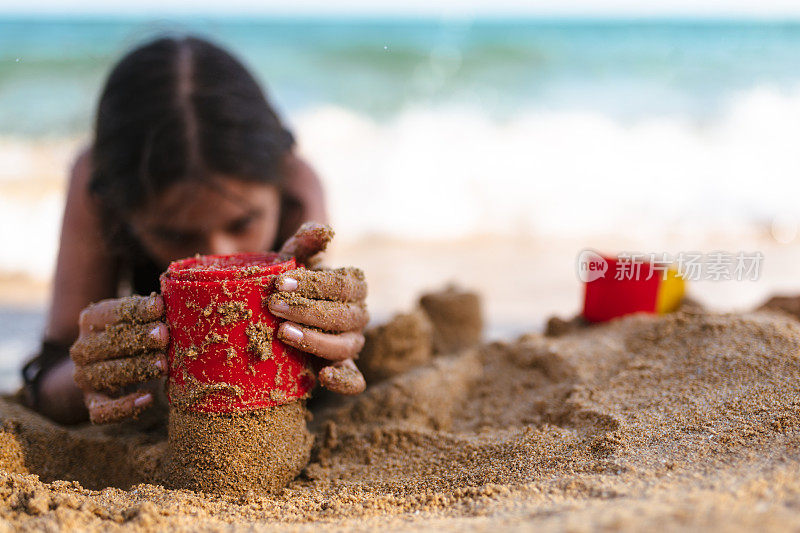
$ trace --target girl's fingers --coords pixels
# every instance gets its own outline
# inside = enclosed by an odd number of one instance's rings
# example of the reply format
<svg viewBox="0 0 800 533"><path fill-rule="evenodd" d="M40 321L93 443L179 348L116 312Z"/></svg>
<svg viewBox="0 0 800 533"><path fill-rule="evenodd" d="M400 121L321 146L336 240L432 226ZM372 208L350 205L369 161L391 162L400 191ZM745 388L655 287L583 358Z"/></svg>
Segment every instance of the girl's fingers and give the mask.
<svg viewBox="0 0 800 533"><path fill-rule="evenodd" d="M91 422L95 424L103 424L117 422L136 416L153 403L153 395L149 392L141 391L117 398L112 398L104 394L93 392L85 394L85 403L89 413Z"/></svg>
<svg viewBox="0 0 800 533"><path fill-rule="evenodd" d="M167 359L163 353L150 353L139 356L93 363L86 365L76 366L74 376L76 384L85 391L103 391L113 393L125 386L137 383L143 383L165 375L167 371Z"/></svg>
<svg viewBox="0 0 800 533"><path fill-rule="evenodd" d="M271 296L268 303L268 307L271 313L287 320L333 332L357 331L363 329L370 319L363 303L345 303L311 299L300 297L290 293L276 293Z"/></svg>
<svg viewBox="0 0 800 533"><path fill-rule="evenodd" d="M364 344L364 336L357 332L349 332L337 334L326 333L321 331L304 327L299 324L291 322L284 322L278 327L277 337L285 343L305 352L310 353L329 360L336 361L356 358Z"/></svg>
<svg viewBox="0 0 800 533"><path fill-rule="evenodd" d="M312 222L305 222L297 231L293 236L288 239L281 249L280 253L293 256L301 263L305 263L311 257L325 250L328 244L334 236L333 230L328 226L320 223Z"/></svg>
<svg viewBox="0 0 800 533"><path fill-rule="evenodd" d="M345 395L353 395L358 394L364 391L366 387L365 379L352 360L348 359L320 369L319 380L321 385L327 389L333 392Z"/></svg>
<svg viewBox="0 0 800 533"><path fill-rule="evenodd" d="M363 271L353 267L346 267L333 270L315 270L299 269L291 270L282 274L277 278L275 286L278 291L289 292L304 297L312 299L352 302L364 300L367 294L367 287Z"/></svg>
<svg viewBox="0 0 800 533"><path fill-rule="evenodd" d="M99 361L134 355L146 351L158 351L166 349L169 341L169 334L166 324L158 321L144 324L120 324L109 326L104 330L99 332L91 332L80 336L70 349L70 354L76 365L84 365Z"/></svg>
<svg viewBox="0 0 800 533"><path fill-rule="evenodd" d="M164 303L161 296L155 293L148 296L133 296L124 298L104 300L90 305L81 312L79 319L80 333L85 333L104 329L109 325L125 322L140 323L155 321L161 319L164 314Z"/></svg>

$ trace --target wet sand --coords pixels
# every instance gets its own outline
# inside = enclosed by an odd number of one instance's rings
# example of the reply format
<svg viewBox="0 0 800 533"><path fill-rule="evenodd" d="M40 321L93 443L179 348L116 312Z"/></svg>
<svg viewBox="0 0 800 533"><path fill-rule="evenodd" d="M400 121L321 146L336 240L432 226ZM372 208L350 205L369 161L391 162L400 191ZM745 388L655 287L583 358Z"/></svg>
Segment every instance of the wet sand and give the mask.
<svg viewBox="0 0 800 533"><path fill-rule="evenodd" d="M9 527L153 530L287 529L352 529L440 527L450 529L538 528L543 530L636 529L784 529L800 525L800 395L800 323L790 315L773 312L718 314L694 311L664 317L634 316L550 338L534 332L509 343L493 343L454 354L437 355L428 363L371 386L366 393L352 399L317 398L311 427L316 440L308 467L278 495L248 494L234 498L171 490L152 483L161 465L165 442L163 418L109 427L59 428L7 399L0 402L1 519Z"/></svg>

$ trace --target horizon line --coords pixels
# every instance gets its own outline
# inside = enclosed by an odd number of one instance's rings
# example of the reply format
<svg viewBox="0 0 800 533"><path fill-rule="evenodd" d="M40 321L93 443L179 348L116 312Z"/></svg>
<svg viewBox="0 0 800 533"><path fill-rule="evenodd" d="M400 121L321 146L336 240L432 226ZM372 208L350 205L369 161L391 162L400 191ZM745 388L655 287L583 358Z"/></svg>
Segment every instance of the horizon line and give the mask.
<svg viewBox="0 0 800 533"><path fill-rule="evenodd" d="M192 11L132 12L88 11L24 11L20 10L6 11L0 10L0 19L54 19L93 20L152 19L176 17L187 19L204 19L235 20L256 18L262 20L350 20L379 21L396 20L403 21L476 20L548 22L570 21L575 22L644 22L648 21L659 22L738 22L756 21L761 22L800 22L800 11L785 14L771 13L758 14L733 12L729 13L584 13L567 12L559 13L509 12L436 13L424 12L370 12L352 11L348 12L274 11L247 11L225 12L196 10Z"/></svg>

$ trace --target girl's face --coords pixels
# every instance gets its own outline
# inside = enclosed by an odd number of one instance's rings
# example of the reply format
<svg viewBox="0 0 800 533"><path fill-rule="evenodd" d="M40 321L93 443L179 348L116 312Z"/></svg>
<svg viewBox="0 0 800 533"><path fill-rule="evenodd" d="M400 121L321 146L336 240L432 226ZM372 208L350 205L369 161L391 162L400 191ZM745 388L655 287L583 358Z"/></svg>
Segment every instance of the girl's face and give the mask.
<svg viewBox="0 0 800 533"><path fill-rule="evenodd" d="M280 193L275 185L248 182L225 176L216 176L208 183L187 182L174 184L133 214L128 221L134 235L150 256L163 269L172 261L197 254L226 254L242 252L265 252L272 247L278 231L280 208Z"/></svg>

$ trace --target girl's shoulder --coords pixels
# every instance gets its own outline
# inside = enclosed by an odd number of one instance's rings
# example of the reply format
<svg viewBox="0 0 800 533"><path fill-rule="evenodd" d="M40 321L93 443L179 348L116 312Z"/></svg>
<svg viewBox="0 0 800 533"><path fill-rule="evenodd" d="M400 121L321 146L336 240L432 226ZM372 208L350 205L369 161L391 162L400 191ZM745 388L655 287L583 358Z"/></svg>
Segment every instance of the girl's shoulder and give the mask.
<svg viewBox="0 0 800 533"><path fill-rule="evenodd" d="M91 148L87 146L78 153L70 171L66 199L62 230L78 229L83 234L89 230L96 234L101 225L100 208L90 189L90 184L92 171Z"/></svg>
<svg viewBox="0 0 800 533"><path fill-rule="evenodd" d="M79 151L70 171L69 184L70 189L76 188L85 191L88 195L88 190L91 174L91 147L88 146Z"/></svg>

